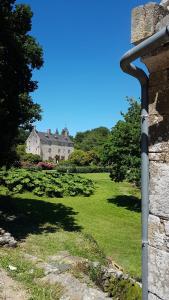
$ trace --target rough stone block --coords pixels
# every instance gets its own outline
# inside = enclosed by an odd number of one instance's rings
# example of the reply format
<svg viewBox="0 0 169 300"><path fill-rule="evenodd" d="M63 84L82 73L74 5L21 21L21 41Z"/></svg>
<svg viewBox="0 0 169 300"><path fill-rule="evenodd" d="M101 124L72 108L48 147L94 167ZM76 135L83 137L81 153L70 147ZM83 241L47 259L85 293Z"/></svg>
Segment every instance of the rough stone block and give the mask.
<svg viewBox="0 0 169 300"><path fill-rule="evenodd" d="M169 164L151 161L150 164L150 185L149 189L150 189L149 195L150 205L150 211L153 215L160 216L165 218L169 218Z"/></svg>
<svg viewBox="0 0 169 300"><path fill-rule="evenodd" d="M167 10L169 10L169 0L161 0L160 5L162 6Z"/></svg>
<svg viewBox="0 0 169 300"><path fill-rule="evenodd" d="M167 15L157 23L155 30L156 32L161 30L162 28L167 27L165 26L169 24L169 14Z"/></svg>
<svg viewBox="0 0 169 300"><path fill-rule="evenodd" d="M164 300L168 300L169 294L169 254L164 251L157 249L153 247L149 246L149 274L148 278L149 284L149 290L151 293Z"/></svg>
<svg viewBox="0 0 169 300"><path fill-rule="evenodd" d="M165 219L160 219L160 218L153 215L149 215L149 245L157 248L164 251L169 252L169 235L168 237L169 229L169 221L163 220Z"/></svg>
<svg viewBox="0 0 169 300"><path fill-rule="evenodd" d="M161 85L161 87L157 86L152 88L149 88L149 115L155 114L164 115L169 115L169 89L168 84L169 86L169 81L165 84Z"/></svg>
<svg viewBox="0 0 169 300"><path fill-rule="evenodd" d="M162 142L162 143L157 141L156 142L152 144L150 142L149 145L149 152L152 153L156 153L163 152L167 153L165 155L165 160L163 161L168 162L169 162L169 156L167 152L169 149L169 142ZM155 159L151 159L154 160L155 162Z"/></svg>
<svg viewBox="0 0 169 300"><path fill-rule="evenodd" d="M162 299L157 296L151 293L149 293L148 296L148 300L160 300Z"/></svg>
<svg viewBox="0 0 169 300"><path fill-rule="evenodd" d="M167 70L165 69L169 68L169 47L168 45L164 45L159 48L155 50L151 53L150 54L143 57L142 57L141 61L146 65L150 73L157 72L161 70Z"/></svg>
<svg viewBox="0 0 169 300"><path fill-rule="evenodd" d="M169 209L168 207L169 199L167 195L167 200L165 200L159 199L160 195L159 196L157 195L151 195L149 196L150 204L150 213L155 214L156 214L163 217L164 218L168 218L169 213Z"/></svg>
<svg viewBox="0 0 169 300"><path fill-rule="evenodd" d="M167 163L169 163L169 153L167 152L151 152L153 153L149 153L149 160L152 161Z"/></svg>
<svg viewBox="0 0 169 300"><path fill-rule="evenodd" d="M149 89L156 88L154 89L161 88L163 86L167 86L169 79L169 69L164 69L166 70L158 70L157 72L153 73L152 72L149 76Z"/></svg>
<svg viewBox="0 0 169 300"><path fill-rule="evenodd" d="M149 116L149 152L169 152L169 114L165 115L155 115L155 114Z"/></svg>
<svg viewBox="0 0 169 300"><path fill-rule="evenodd" d="M156 24L163 18L167 15L167 11L161 6L156 3L152 2L149 3L143 6L139 6L133 9L132 14L132 29L131 42L135 44L137 44L141 42L141 41L154 34L156 29Z"/></svg>
<svg viewBox="0 0 169 300"><path fill-rule="evenodd" d="M166 162L166 153L165 153L151 152L153 153L149 153L149 160L151 161L155 161Z"/></svg>

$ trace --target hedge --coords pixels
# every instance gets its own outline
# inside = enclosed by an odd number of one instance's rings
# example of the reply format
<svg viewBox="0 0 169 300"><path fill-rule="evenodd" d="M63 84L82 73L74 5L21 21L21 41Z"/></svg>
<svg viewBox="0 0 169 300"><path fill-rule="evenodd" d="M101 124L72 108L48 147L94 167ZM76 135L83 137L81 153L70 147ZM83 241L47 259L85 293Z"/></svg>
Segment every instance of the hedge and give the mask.
<svg viewBox="0 0 169 300"><path fill-rule="evenodd" d="M110 173L112 169L112 167L108 166L58 166L55 168L58 172L63 173Z"/></svg>

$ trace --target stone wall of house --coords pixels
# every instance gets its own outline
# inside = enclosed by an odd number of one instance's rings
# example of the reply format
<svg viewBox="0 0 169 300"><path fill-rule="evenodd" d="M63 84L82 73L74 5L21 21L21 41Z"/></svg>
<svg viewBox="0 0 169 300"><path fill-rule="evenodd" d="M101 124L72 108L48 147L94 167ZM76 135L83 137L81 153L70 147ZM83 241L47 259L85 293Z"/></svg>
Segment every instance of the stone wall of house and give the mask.
<svg viewBox="0 0 169 300"><path fill-rule="evenodd" d="M32 130L32 131L29 136L27 140L26 141L26 153L30 153L35 154L42 156L40 144L40 140L35 130Z"/></svg>
<svg viewBox="0 0 169 300"><path fill-rule="evenodd" d="M51 158L55 160L56 154L62 160L67 160L70 154L73 152L74 148L70 146L71 147L67 146L51 145L51 146L44 144L42 144L41 147L41 156L43 160L49 160L49 158Z"/></svg>
<svg viewBox="0 0 169 300"><path fill-rule="evenodd" d="M149 300L155 300L160 299L165 300L169 300L169 44L164 45L160 45L160 47L151 53L142 58L142 62L147 66L149 73L149 155L150 165L149 212L149 274L148 278L149 294ZM132 41L135 45L139 43L161 29L169 23L169 10L168 12L169 1L164 0L159 4L151 2L145 5L135 8L132 13Z"/></svg>

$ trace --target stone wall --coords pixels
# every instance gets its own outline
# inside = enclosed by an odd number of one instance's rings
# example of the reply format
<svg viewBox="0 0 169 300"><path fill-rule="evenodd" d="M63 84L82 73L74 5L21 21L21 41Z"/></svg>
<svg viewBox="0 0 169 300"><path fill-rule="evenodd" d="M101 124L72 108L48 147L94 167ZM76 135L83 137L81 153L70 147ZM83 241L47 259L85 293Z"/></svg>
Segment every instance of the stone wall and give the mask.
<svg viewBox="0 0 169 300"><path fill-rule="evenodd" d="M147 66L149 73L149 155L150 165L149 212L149 274L148 278L149 294L149 300L155 300L160 299L165 300L169 300L169 45L160 45L160 47L153 52L142 58L142 62ZM169 13L168 9L169 1L164 0L159 4L152 2L134 9L132 15L132 41L135 45L147 38L168 24L169 24Z"/></svg>
<svg viewBox="0 0 169 300"><path fill-rule="evenodd" d="M49 159L49 157L55 159L56 155L58 155L62 161L63 158L64 160L68 160L69 157L72 152L73 152L74 148L72 147L67 146L51 145L50 147L48 145L44 144L41 145L41 149L42 155L41 153L42 158L44 161ZM50 154L49 152L49 148L50 148Z"/></svg>

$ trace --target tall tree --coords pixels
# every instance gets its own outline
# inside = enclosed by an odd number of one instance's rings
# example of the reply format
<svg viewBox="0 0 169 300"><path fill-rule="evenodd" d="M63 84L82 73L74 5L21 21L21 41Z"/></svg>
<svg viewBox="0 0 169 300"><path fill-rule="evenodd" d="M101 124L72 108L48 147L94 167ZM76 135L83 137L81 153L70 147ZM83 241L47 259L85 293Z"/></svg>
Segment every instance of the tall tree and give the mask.
<svg viewBox="0 0 169 300"><path fill-rule="evenodd" d="M86 132L78 132L75 137L74 140L74 145L76 149L79 149L84 151L88 151L93 150L98 153L101 151L103 145L107 140L110 134L110 132L108 128L104 127L99 127L94 129L93 129L85 131Z"/></svg>
<svg viewBox="0 0 169 300"><path fill-rule="evenodd" d="M37 88L37 82L32 80L32 71L35 69L39 69L43 64L43 56L42 49L35 39L28 33L31 29L31 21L33 14L29 6L24 4L14 5L16 0L0 0L0 129L0 165L7 164L16 137L18 133L18 127L29 129L35 120L40 120L41 109L39 105L33 101L29 94Z"/></svg>
<svg viewBox="0 0 169 300"><path fill-rule="evenodd" d="M140 153L140 103L132 99L128 99L129 104L129 108L126 114L122 113L123 120L118 121L116 125L112 129L111 136L108 142L104 147L102 155L102 160L105 164L112 165L113 169L111 173L111 178L116 181L120 181L125 180L139 184L140 178L140 162L141 164Z"/></svg>

